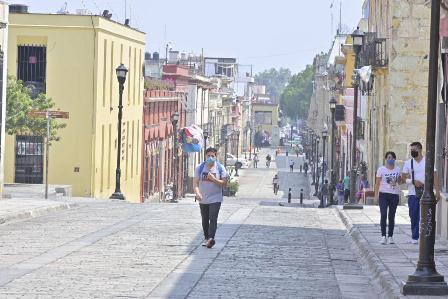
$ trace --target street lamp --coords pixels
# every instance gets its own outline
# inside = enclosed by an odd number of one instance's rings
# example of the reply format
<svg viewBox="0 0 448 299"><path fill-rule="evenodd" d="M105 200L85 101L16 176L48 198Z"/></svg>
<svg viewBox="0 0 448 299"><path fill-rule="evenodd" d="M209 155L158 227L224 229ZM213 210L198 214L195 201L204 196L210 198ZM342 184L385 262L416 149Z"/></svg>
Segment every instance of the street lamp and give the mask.
<svg viewBox="0 0 448 299"><path fill-rule="evenodd" d="M313 164L310 165L310 166L312 165L312 184L310 185L315 185L315 180L316 176L315 169L315 155L316 139L313 137L315 137L314 132L311 132L311 150L310 152L311 156L310 158Z"/></svg>
<svg viewBox="0 0 448 299"><path fill-rule="evenodd" d="M329 199L329 205L333 205L334 203L334 199L335 177L334 167L335 149L335 111L337 102L336 101L334 97L332 97L329 103L331 114L331 151L330 172Z"/></svg>
<svg viewBox="0 0 448 299"><path fill-rule="evenodd" d="M322 185L324 184L325 180L325 154L326 140L328 136L328 132L325 124L325 127L323 131L322 132L322 137L323 153L322 158L323 156L322 167ZM323 195L321 195L320 202L320 207L323 208L324 208Z"/></svg>
<svg viewBox="0 0 448 299"><path fill-rule="evenodd" d="M116 68L116 73L117 79L119 83L119 102L118 109L119 107L118 116L118 124L117 155L116 178L116 182L115 191L110 197L110 199L117 199L124 200L125 198L121 191L121 187L120 183L121 177L121 170L120 166L121 158L120 160L121 154L121 150L122 136L121 138L122 130L122 108L123 110L122 100L124 88L124 83L125 83L128 70L122 63Z"/></svg>
<svg viewBox="0 0 448 299"><path fill-rule="evenodd" d="M351 153L352 157L351 162L350 189L350 197L349 204L343 206L344 209L363 209L362 205L356 204L356 151L356 147L358 124L357 118L358 100L359 79L360 80L358 69L359 65L359 54L363 46L364 42L364 31L359 30L359 26L352 34L353 45L353 49L355 53L355 63L352 83L354 90L353 118L353 123L352 127L353 131L353 136Z"/></svg>
<svg viewBox="0 0 448 299"><path fill-rule="evenodd" d="M253 130L251 125L248 121L249 135L249 140L250 144L249 149L249 160L253 159L252 158L252 148L253 144L252 139Z"/></svg>
<svg viewBox="0 0 448 299"><path fill-rule="evenodd" d="M438 91L438 69L440 13L440 0L432 0L431 9L431 20L430 43L427 112L426 152L425 177L424 194L420 202L420 213L421 217L420 228L419 257L414 274L408 276L407 281L402 284L401 292L405 295L448 295L448 286L444 280L444 276L437 272L434 260L435 231L436 227L435 217L436 213L436 200L433 192L434 184L435 145L436 119Z"/></svg>
<svg viewBox="0 0 448 299"><path fill-rule="evenodd" d="M227 169L227 159L228 143L228 137L226 134L225 139L225 150L224 165L225 169Z"/></svg>
<svg viewBox="0 0 448 299"><path fill-rule="evenodd" d="M241 131L237 130L235 131L237 140L236 151L236 155L235 172L235 176L237 177L239 176L238 172L239 160L238 162L239 157L238 159L239 151L239 142L240 132Z"/></svg>
<svg viewBox="0 0 448 299"><path fill-rule="evenodd" d="M205 157L206 153L205 152L207 148L207 140L209 136L208 132L206 129L203 133L204 143L204 159L205 161Z"/></svg>
<svg viewBox="0 0 448 299"><path fill-rule="evenodd" d="M179 119L179 114L178 112L174 112L171 116L171 121L173 128L173 162L172 166L173 182L173 195L172 202L176 201L178 196L177 191L177 176L178 178L177 170L178 158L177 139L177 126Z"/></svg>
<svg viewBox="0 0 448 299"><path fill-rule="evenodd" d="M319 181L319 167L318 169L319 162L319 146L320 136L317 135L316 138L316 143L315 160L316 158L315 165L315 174L316 178L315 185L315 192L314 196L316 196L318 195Z"/></svg>

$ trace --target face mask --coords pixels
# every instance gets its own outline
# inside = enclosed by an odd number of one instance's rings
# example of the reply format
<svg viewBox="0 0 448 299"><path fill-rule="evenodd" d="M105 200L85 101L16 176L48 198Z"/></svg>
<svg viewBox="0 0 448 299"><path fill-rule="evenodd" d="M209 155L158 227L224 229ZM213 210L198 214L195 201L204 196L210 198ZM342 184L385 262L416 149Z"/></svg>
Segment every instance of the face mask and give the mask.
<svg viewBox="0 0 448 299"><path fill-rule="evenodd" d="M386 160L386 163L391 166L394 166L395 162L395 160L393 159L390 159Z"/></svg>
<svg viewBox="0 0 448 299"><path fill-rule="evenodd" d="M417 158L419 154L418 151L414 150L411 150L411 155L413 158Z"/></svg>
<svg viewBox="0 0 448 299"><path fill-rule="evenodd" d="M214 164L216 160L214 157L207 157L206 163L207 162L209 164Z"/></svg>

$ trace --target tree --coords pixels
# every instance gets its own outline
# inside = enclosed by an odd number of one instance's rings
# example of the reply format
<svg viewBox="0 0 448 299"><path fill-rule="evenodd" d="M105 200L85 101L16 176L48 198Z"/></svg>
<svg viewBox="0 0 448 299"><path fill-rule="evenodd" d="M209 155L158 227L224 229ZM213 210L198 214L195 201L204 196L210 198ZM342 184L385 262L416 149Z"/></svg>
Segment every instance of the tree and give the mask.
<svg viewBox="0 0 448 299"><path fill-rule="evenodd" d="M6 132L11 135L22 135L47 136L47 126L45 118L33 118L28 116L29 111L45 111L54 108L55 104L53 100L42 93L38 95L35 99L32 99L30 95L30 90L19 80L12 76L8 76L7 88L6 111ZM59 141L60 137L57 134L58 130L66 127L66 124L61 123L54 119L50 119L50 125L51 129L50 134L50 141Z"/></svg>
<svg viewBox="0 0 448 299"><path fill-rule="evenodd" d="M266 86L267 93L272 96L273 99L279 99L280 96L286 85L291 77L291 71L287 68L281 68L278 70L274 68L271 68L255 75L255 80L256 84L262 85Z"/></svg>
<svg viewBox="0 0 448 299"><path fill-rule="evenodd" d="M283 91L280 98L280 105L283 112L289 117L294 119L297 118L306 118L308 114L309 104L310 106L310 101L313 91L313 87L314 69L313 65L308 65L306 69L292 76L289 80L288 84Z"/></svg>

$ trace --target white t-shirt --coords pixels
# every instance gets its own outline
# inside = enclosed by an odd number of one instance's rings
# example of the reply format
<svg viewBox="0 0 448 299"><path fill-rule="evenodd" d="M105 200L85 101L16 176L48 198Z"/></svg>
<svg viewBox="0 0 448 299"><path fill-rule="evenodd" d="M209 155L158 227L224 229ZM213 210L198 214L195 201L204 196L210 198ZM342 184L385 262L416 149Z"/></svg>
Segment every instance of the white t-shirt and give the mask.
<svg viewBox="0 0 448 299"><path fill-rule="evenodd" d="M400 190L397 180L398 182L398 178L400 175L400 167L397 166L393 169L392 170L384 166L382 166L378 168L376 175L377 178L381 178L380 189L379 187L379 192L384 193L396 194L398 195L400 194ZM392 186L393 181L397 182L396 186Z"/></svg>
<svg viewBox="0 0 448 299"><path fill-rule="evenodd" d="M425 158L424 156L420 162L418 162L414 159L413 163L414 175L414 180L417 180L423 183L425 182ZM405 161L403 168L403 174L409 174L409 178L412 179L411 161L412 159ZM416 195L414 186L411 182L411 184L408 184L408 195Z"/></svg>

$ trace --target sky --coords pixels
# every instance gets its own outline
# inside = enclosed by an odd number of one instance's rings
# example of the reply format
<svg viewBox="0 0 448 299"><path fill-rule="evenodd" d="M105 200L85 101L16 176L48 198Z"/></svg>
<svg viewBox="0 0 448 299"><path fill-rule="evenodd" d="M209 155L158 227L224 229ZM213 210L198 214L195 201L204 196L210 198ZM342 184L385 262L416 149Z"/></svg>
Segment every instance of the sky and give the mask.
<svg viewBox="0 0 448 299"><path fill-rule="evenodd" d="M113 14L112 18L117 21L124 22L125 15L132 20L130 25L146 33L146 51L161 53L161 57L165 55L165 45L170 42L174 50L200 54L203 48L204 56L235 57L242 65L252 65L255 73L271 68L287 67L296 72L303 70L307 64L311 64L314 56L322 51L326 52L330 47L339 22L339 7L342 3L342 25L351 30L355 28L361 16L362 0L193 0L42 0L9 0L8 3L17 3L29 5L29 12L48 13L55 13L67 4L68 11L74 13L77 9L86 8L96 15L107 9Z"/></svg>

